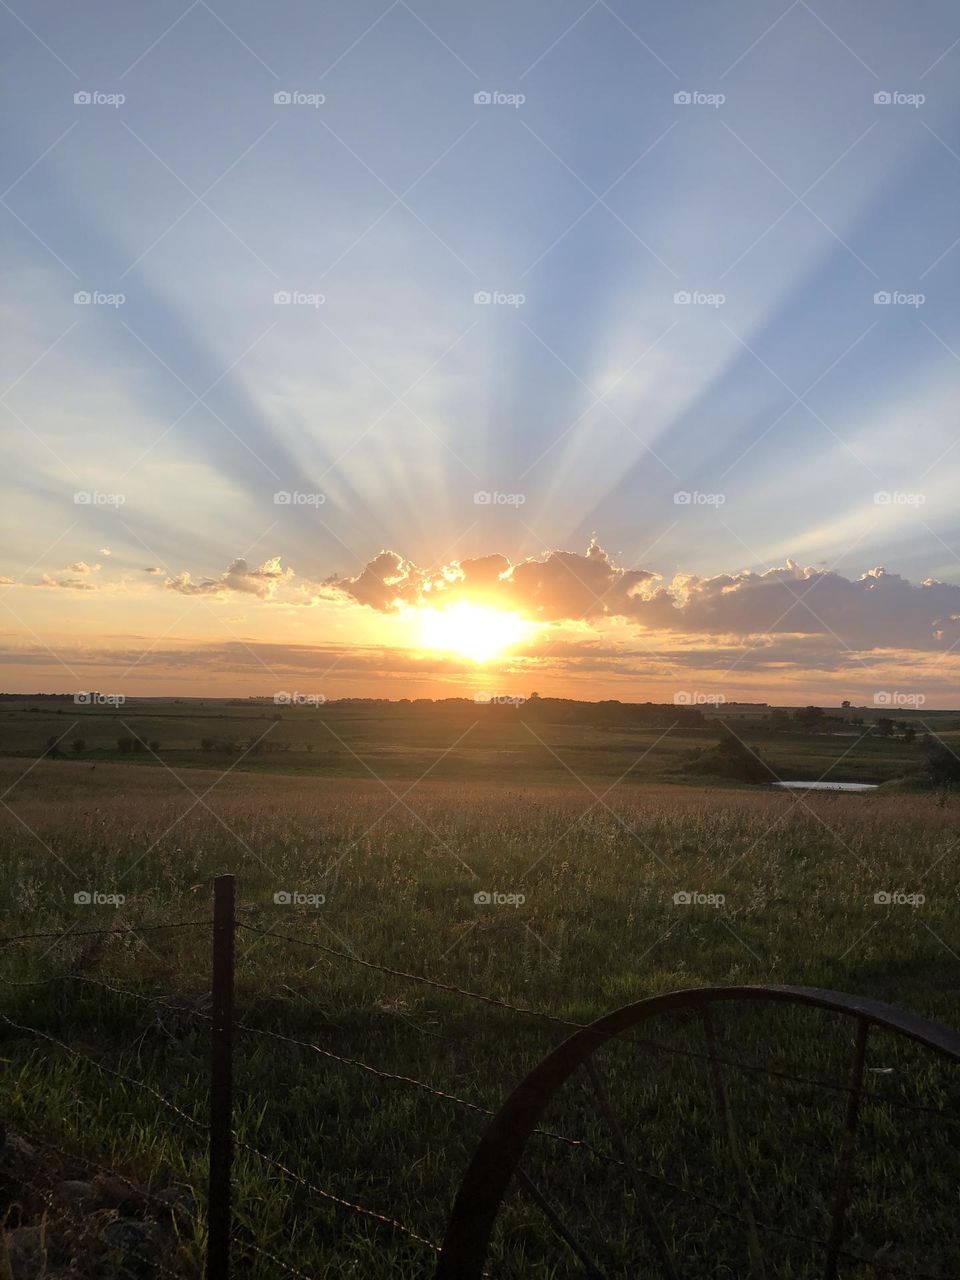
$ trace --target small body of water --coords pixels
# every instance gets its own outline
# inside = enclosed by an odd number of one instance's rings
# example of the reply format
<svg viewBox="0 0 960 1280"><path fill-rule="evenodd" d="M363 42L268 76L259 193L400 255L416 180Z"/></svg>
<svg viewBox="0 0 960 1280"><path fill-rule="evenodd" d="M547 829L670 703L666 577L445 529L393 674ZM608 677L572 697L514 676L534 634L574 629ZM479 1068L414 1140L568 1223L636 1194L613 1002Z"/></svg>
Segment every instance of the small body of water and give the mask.
<svg viewBox="0 0 960 1280"><path fill-rule="evenodd" d="M853 782L803 781L779 781L772 784L777 787L791 789L802 789L826 791L861 792L877 789L877 784Z"/></svg>

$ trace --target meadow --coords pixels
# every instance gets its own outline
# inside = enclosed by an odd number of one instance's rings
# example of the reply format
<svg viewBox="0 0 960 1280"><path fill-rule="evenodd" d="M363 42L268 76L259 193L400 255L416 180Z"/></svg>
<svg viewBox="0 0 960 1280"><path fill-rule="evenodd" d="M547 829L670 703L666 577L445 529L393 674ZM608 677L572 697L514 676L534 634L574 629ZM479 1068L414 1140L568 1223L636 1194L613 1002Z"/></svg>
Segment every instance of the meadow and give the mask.
<svg viewBox="0 0 960 1280"><path fill-rule="evenodd" d="M798 794L670 780L668 754L690 747L644 733L537 726L533 743L485 730L452 750L456 723L391 733L358 714L323 727L311 710L284 713L281 729L315 749L241 760L198 749L190 709L168 716L123 709L123 721L163 743L159 757L110 758L116 727L83 714L84 758L26 759L25 719L34 738L68 714L17 706L0 719L0 741L15 752L0 760L3 935L51 931L52 938L2 948L0 1118L24 1142L36 1198L10 1196L5 1222L13 1275L201 1275L203 1223L188 1210L204 1199L211 878L233 871L238 889L237 1056L236 1274L254 1277L429 1277L437 1259L428 1244L356 1210L379 1212L429 1242L440 1242L456 1188L488 1117L510 1090L568 1031L556 1022L394 976L360 962L411 972L577 1025L646 995L709 984L792 983L868 995L960 1027L957 797L946 794ZM960 1112L960 1087L932 1055L885 1037L868 1044L871 1103L864 1111L847 1246L871 1263L844 1263L843 1276L960 1275L955 1225L959 1159L954 1126L921 1108ZM741 1212L705 1064L699 1057L656 1053L630 1037L604 1051L603 1072L684 1278L750 1274L743 1226L714 1209ZM760 1219L788 1232L764 1234L765 1275L792 1280L820 1275L828 1220L843 1094L732 1070L726 1075ZM585 1238L595 1241L604 1275L635 1275L644 1249L629 1183L609 1160L610 1136L578 1085L553 1103L546 1128L593 1145L595 1153L538 1138L527 1166ZM729 1009L717 1021L722 1046L737 1058L841 1083L849 1067L849 1028L824 1015ZM581 1274L529 1199L514 1193L499 1221L490 1274L550 1280ZM902 745L861 742L838 767L878 772L897 777ZM845 747L812 737L790 760L786 734L778 746L795 775ZM680 1020L657 1030L663 1044L696 1049L698 1029ZM91 1185L82 1215L63 1200L67 1179ZM124 897L121 905L74 903L77 891ZM184 1118L120 1076L148 1084L181 1109ZM103 1234L119 1215L136 1242ZM162 1216L150 1208L155 1195L180 1207ZM92 1173L84 1158L129 1180ZM508 900L476 903L481 890ZM319 758L325 736L338 755ZM905 900L877 904L878 891Z"/></svg>

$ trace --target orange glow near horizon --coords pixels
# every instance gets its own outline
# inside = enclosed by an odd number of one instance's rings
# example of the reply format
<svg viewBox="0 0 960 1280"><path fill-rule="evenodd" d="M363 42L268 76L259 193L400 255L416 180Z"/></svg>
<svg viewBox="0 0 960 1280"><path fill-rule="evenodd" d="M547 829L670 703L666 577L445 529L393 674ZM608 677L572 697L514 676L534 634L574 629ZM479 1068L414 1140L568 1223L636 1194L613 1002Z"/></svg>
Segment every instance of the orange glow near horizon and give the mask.
<svg viewBox="0 0 960 1280"><path fill-rule="evenodd" d="M534 625L515 613L509 613L461 601L446 608L421 607L416 610L420 647L430 650L455 653L479 664L499 656L508 649L526 639L532 632Z"/></svg>

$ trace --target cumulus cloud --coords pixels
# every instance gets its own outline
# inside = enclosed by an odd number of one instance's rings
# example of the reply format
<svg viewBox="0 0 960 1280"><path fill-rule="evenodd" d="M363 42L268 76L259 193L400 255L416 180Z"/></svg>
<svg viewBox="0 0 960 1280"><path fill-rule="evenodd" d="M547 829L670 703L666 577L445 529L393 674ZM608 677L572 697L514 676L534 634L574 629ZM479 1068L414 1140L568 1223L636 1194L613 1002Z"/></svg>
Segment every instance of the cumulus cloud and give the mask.
<svg viewBox="0 0 960 1280"><path fill-rule="evenodd" d="M92 575L101 571L102 567L99 563L91 565L81 560L72 563L55 575L44 573L34 585L43 588L58 588L70 590L80 590L91 591L96 590L95 585L89 580Z"/></svg>
<svg viewBox="0 0 960 1280"><path fill-rule="evenodd" d="M266 561L257 568L250 568L245 558L236 558L219 577L194 580L189 572L185 571L175 577L166 579L164 587L185 595L205 595L225 597L234 592L253 595L260 599L272 599L278 585L289 581L293 574L292 568L283 568L278 555ZM146 572L154 573L152 568Z"/></svg>
<svg viewBox="0 0 960 1280"><path fill-rule="evenodd" d="M464 599L518 612L538 621L625 619L655 631L729 637L783 636L822 637L849 649L945 649L960 639L960 586L928 579L917 584L883 568L873 568L853 580L826 568L803 567L793 561L760 573L747 570L705 577L678 573L669 583L652 570L619 567L594 539L584 555L560 550L513 564L500 554L460 561L435 570L424 570L393 551L383 551L355 577L327 579L322 591L384 611L394 611L405 604L452 603Z"/></svg>
<svg viewBox="0 0 960 1280"><path fill-rule="evenodd" d="M559 550L514 564L500 554L458 561L435 570L423 570L393 551L384 550L354 578L330 578L322 584L324 590L383 611L393 611L405 604L450 604L462 600L518 611L542 621L582 618L587 619L632 615L643 595L658 577L650 571L618 567L594 538L583 555Z"/></svg>

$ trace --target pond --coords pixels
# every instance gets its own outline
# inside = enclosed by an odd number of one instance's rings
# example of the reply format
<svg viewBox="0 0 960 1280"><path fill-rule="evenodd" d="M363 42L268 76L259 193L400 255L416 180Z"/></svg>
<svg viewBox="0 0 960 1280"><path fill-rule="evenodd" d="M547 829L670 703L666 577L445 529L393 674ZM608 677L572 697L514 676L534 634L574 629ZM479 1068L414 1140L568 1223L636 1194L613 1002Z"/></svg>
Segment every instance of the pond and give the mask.
<svg viewBox="0 0 960 1280"><path fill-rule="evenodd" d="M791 789L823 790L830 791L860 792L877 789L877 784L854 782L805 781L779 781L771 784L776 787Z"/></svg>

